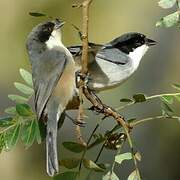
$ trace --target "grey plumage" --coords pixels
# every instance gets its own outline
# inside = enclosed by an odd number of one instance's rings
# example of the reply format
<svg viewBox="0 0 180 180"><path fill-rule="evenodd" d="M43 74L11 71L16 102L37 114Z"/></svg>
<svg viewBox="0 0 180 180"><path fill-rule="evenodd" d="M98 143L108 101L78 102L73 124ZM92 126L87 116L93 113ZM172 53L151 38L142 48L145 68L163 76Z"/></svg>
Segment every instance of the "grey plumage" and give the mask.
<svg viewBox="0 0 180 180"><path fill-rule="evenodd" d="M38 61L36 61L32 62L32 73L35 91L35 107L38 114L38 118L40 118L44 110L48 100L49 99L61 76L65 67L66 63L66 54L60 51L58 47L57 47L50 50L46 50L43 54Z"/></svg>
<svg viewBox="0 0 180 180"><path fill-rule="evenodd" d="M119 86L123 82L129 78L137 69L139 65L141 59L150 46L155 44L155 41L148 39L145 35L138 33L128 33L116 38L110 42L103 45L91 43L89 43L89 60L88 65L89 79L88 86L91 90L100 91ZM72 47L68 47L69 51L72 53L76 63L77 69L81 69L81 65L80 63L82 47L80 46L74 46Z"/></svg>
<svg viewBox="0 0 180 180"><path fill-rule="evenodd" d="M124 53L115 48L111 49L110 48L106 48L102 45L98 45L96 49L95 43L94 45L93 43L93 47L89 46L89 54L88 52L89 58L88 67L89 77L88 86L91 90L100 91L104 90L118 86L120 82L122 82L123 78L127 78L127 74L130 74L131 69L130 62L131 64L131 59ZM80 59L81 61L81 50L82 52L81 46L77 46L77 49L74 45L73 49L72 47L68 47L68 48L72 54L73 54L77 69L80 70L81 68ZM108 75L109 74L118 78L117 79L117 80L112 81Z"/></svg>
<svg viewBox="0 0 180 180"><path fill-rule="evenodd" d="M58 158L57 147L57 136L58 122L69 100L71 100L73 96L75 88L75 67L73 58L71 54L61 42L61 33L58 29L64 24L58 20L42 23L35 27L29 35L27 41L27 48L29 56L30 61L32 66L32 71L33 81L35 93L35 107L37 114L38 119L46 122L46 149L47 173L51 176L53 176L59 172Z"/></svg>

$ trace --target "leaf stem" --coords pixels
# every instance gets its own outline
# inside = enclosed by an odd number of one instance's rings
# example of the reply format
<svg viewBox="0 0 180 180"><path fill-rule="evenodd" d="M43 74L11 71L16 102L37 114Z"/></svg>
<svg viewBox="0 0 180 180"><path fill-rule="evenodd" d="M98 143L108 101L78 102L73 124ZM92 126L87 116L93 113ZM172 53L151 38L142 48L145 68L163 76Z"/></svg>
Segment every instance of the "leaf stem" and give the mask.
<svg viewBox="0 0 180 180"><path fill-rule="evenodd" d="M139 171L136 158L135 158L133 146L132 140L129 133L128 128L125 126L123 126L123 128L127 137L128 142L131 150L132 158L134 163L136 174L138 178L138 180L141 180L140 172Z"/></svg>
<svg viewBox="0 0 180 180"><path fill-rule="evenodd" d="M149 96L146 97L146 100L152 100L150 99L160 98L164 96L179 96L180 94L180 93L162 93L164 94L160 94ZM128 103L124 105L117 108L116 107L116 111L118 111L126 108L137 103L133 102L129 102L131 103ZM145 100L144 102L146 102Z"/></svg>
<svg viewBox="0 0 180 180"><path fill-rule="evenodd" d="M86 146L85 150L84 150L82 155L81 158L79 166L79 173L81 171L82 163L86 153L88 149L88 146L92 138L96 131L99 127L100 126L100 122L98 123L97 123L96 127L95 127L90 136L86 144Z"/></svg>
<svg viewBox="0 0 180 180"><path fill-rule="evenodd" d="M153 95L152 96L146 97L146 100L154 99L155 98L159 98L165 96L176 96L180 95L180 93L167 93L163 94Z"/></svg>
<svg viewBox="0 0 180 180"><path fill-rule="evenodd" d="M16 126L19 122L18 122L14 123L14 124L9 126L1 131L0 130L0 134L4 133L10 129Z"/></svg>
<svg viewBox="0 0 180 180"><path fill-rule="evenodd" d="M127 136L126 138L125 136L124 140L118 149L116 155L120 154L121 151L123 146L124 146ZM112 165L110 173L111 171L111 176L114 170L115 164L116 164L115 157Z"/></svg>
<svg viewBox="0 0 180 180"><path fill-rule="evenodd" d="M144 118L139 120L133 121L134 122L130 123L130 127L134 127L141 124L145 122L151 121L157 119L174 119L179 120L180 118L180 117L176 116L167 117L165 116L159 115L159 116Z"/></svg>

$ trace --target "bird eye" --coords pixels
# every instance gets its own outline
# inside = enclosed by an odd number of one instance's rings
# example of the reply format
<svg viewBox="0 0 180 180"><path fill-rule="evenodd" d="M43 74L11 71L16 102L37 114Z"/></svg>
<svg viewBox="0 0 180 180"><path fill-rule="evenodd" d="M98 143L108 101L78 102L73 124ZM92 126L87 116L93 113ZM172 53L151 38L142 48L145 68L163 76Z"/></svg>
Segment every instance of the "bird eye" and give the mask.
<svg viewBox="0 0 180 180"><path fill-rule="evenodd" d="M48 30L50 32L53 30L52 27L48 27L47 31Z"/></svg>

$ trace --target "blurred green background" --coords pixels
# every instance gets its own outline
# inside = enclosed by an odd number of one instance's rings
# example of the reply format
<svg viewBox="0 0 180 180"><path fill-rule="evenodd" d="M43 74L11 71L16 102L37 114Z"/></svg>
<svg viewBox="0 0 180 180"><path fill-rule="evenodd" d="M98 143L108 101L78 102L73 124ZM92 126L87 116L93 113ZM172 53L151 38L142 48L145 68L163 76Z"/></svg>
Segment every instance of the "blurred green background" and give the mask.
<svg viewBox="0 0 180 180"><path fill-rule="evenodd" d="M152 48L144 57L138 70L128 81L118 88L101 93L100 95L104 102L114 107L121 106L119 99L123 97L129 97L136 93L143 93L150 95L165 92L174 92L170 85L173 83L179 83L180 54L179 49L180 45L179 30L175 28L168 29L155 27L156 21L170 12L161 9L157 4L157 0L148 1L140 0L128 0L124 1L116 0L94 0L91 8L90 17L90 33L89 38L91 42L104 43L109 41L123 33L134 31L140 32L159 42L157 46ZM45 18L34 18L28 15L28 12L33 11L44 12L54 17L60 17L69 22L81 27L81 10L71 8L72 4L79 1L67 0L1 0L0 13L1 26L0 31L0 86L0 115L2 115L4 109L13 103L7 97L8 94L17 93L12 82L20 80L19 72L19 68L30 69L25 46L26 37L33 27L40 22L45 20ZM180 180L180 169L179 165L180 159L180 123L173 120L163 120L150 122L134 129L133 135L136 147L142 154L142 160L140 167L142 173L143 179L152 180ZM45 172L45 145L33 145L29 150L24 150L23 145L20 143L15 149L8 153L4 152L0 155L0 180L46 180L50 179ZM154 116L160 114L159 101L154 101L140 105L136 105L122 112L121 113L127 118ZM60 157L69 157L74 155L63 148L60 144L67 140L71 141L76 140L75 135L75 128L71 121L67 120L59 133L59 151ZM67 23L63 30L63 41L66 46L80 43L76 31ZM87 112L88 116L86 128L82 129L84 137L88 137L90 133L96 124L96 121L99 117ZM125 162L122 166L116 168L117 172L121 179L127 179L128 174L132 171L132 162ZM111 163L115 152L105 150L99 161ZM111 128L114 124L114 120L106 120L100 129L101 132ZM88 153L89 158L93 159L98 147ZM102 174L94 175L93 179L97 180L101 179ZM180 107L177 103L177 112Z"/></svg>

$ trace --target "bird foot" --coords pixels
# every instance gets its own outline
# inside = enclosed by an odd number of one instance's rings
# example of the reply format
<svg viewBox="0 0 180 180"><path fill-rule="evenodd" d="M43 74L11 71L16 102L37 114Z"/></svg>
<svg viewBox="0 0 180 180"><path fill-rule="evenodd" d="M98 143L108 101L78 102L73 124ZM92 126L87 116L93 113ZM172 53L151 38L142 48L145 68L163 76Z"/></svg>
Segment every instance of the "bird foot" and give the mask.
<svg viewBox="0 0 180 180"><path fill-rule="evenodd" d="M79 88L80 86L80 82L82 79L85 85L86 86L87 86L89 79L90 81L90 77L89 73L85 74L81 73L81 71L76 71L75 75L76 77L76 87Z"/></svg>

